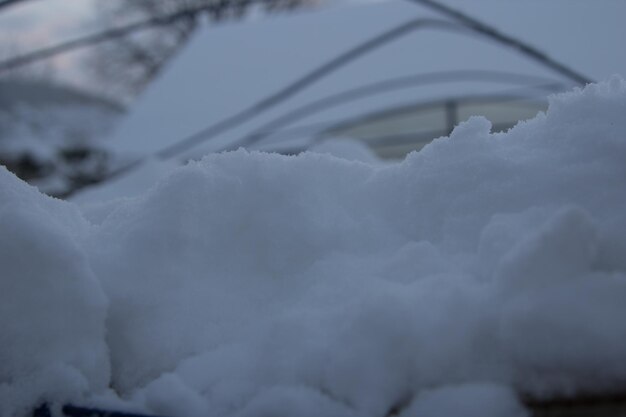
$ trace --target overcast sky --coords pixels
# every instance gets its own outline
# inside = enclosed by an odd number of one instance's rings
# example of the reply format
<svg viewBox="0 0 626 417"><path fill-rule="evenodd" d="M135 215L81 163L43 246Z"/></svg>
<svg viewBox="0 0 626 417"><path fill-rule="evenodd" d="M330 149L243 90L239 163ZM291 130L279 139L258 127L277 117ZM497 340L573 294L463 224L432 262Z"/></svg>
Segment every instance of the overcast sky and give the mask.
<svg viewBox="0 0 626 417"><path fill-rule="evenodd" d="M31 0L3 9L0 13L0 57L7 57L19 52L25 52L44 47L93 31L96 19L94 5L96 0ZM79 77L82 82L84 77L76 68L77 57L66 55L55 60L56 74L68 72L68 76L60 78L75 79Z"/></svg>

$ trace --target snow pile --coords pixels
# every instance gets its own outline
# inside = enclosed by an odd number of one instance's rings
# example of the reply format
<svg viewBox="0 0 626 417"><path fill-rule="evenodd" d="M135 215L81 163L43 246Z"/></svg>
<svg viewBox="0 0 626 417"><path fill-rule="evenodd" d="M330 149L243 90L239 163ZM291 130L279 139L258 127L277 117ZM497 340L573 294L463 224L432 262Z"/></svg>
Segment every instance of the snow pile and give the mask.
<svg viewBox="0 0 626 417"><path fill-rule="evenodd" d="M547 396L613 391L626 383L626 177L626 82L616 79L554 98L548 111L506 133L490 134L490 122L476 117L397 165L370 164L313 153L290 157L241 151L211 156L177 170L141 197L119 200L92 211L42 196L3 170L0 174L1 276L0 415L19 415L37 400L66 401L175 416L384 416L394 408L400 416L525 416L516 394Z"/></svg>
<svg viewBox="0 0 626 417"><path fill-rule="evenodd" d="M71 201L80 205L96 205L101 203L123 198L135 197L143 193L168 175L181 165L177 160L163 160L152 157L137 162L137 166L132 168L121 175L111 178L99 184L79 190L70 197ZM132 161L126 161L129 165Z"/></svg>
<svg viewBox="0 0 626 417"><path fill-rule="evenodd" d="M125 174L114 178L101 184L80 190L71 196L71 201L83 206L89 206L92 211L98 206L102 208L116 203L111 201L122 198L135 197L143 193L165 177L171 174L173 170L179 167L179 162L175 160L165 160L152 157L143 160L134 168L130 170ZM310 148L309 151L317 153L332 155L347 160L366 162L372 164L381 164L385 163L364 143L351 139L342 138L326 140Z"/></svg>
<svg viewBox="0 0 626 417"><path fill-rule="evenodd" d="M309 151L318 153L332 155L346 160L363 162L371 164L380 164L384 161L378 157L371 148L364 143L355 139L349 138L330 138L314 145L308 149Z"/></svg>
<svg viewBox="0 0 626 417"><path fill-rule="evenodd" d="M0 166L0 416L10 416L39 402L42 395L60 400L74 397L79 393L97 392L106 388L110 377L108 351L105 340L105 325L107 300L96 277L92 271L85 253L79 246L78 235L89 227L76 208L42 196L39 192L23 183Z"/></svg>

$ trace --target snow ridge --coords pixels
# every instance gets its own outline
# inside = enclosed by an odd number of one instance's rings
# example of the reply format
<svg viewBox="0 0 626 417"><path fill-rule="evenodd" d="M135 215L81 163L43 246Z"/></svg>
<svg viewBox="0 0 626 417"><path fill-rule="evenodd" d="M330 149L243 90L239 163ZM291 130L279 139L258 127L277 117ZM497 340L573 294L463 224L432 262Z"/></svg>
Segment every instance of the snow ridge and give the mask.
<svg viewBox="0 0 626 417"><path fill-rule="evenodd" d="M517 393L547 396L613 391L624 387L626 373L626 199L626 82L617 78L552 98L549 111L504 133L491 134L488 120L473 118L399 164L382 165L311 153L293 157L241 151L210 156L177 170L140 197L117 200L93 211L43 196L5 171L0 169L0 339L0 416L21 416L38 401L79 403L177 416L381 416L401 404L400 416L524 416Z"/></svg>

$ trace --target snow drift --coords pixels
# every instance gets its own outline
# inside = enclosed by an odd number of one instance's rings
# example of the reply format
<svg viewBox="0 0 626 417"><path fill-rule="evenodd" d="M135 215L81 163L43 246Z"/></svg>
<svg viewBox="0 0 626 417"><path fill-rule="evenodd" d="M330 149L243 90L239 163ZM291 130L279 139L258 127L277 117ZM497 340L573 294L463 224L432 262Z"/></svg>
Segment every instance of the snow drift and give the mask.
<svg viewBox="0 0 626 417"><path fill-rule="evenodd" d="M89 404L175 416L383 416L396 406L402 416L524 416L517 394L550 396L623 390L626 379L626 125L626 82L616 79L552 98L549 111L502 134L490 134L489 121L475 117L397 165L376 165L312 153L291 157L242 151L210 156L181 168L140 197L121 199L89 210L43 196L4 170L0 171L0 326L0 415L18 417L39 401Z"/></svg>

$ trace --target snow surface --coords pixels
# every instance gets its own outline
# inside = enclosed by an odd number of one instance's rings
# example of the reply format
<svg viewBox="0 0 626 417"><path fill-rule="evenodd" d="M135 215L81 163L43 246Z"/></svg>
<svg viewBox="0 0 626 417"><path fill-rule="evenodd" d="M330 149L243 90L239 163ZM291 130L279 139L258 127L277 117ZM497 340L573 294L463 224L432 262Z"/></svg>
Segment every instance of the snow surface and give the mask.
<svg viewBox="0 0 626 417"><path fill-rule="evenodd" d="M395 406L402 416L526 416L517 394L550 396L623 390L626 379L626 131L626 81L615 79L552 98L549 111L504 133L490 134L490 122L476 117L457 127L449 138L441 138L395 165L369 164L316 153L288 156L241 151L210 156L178 169L140 197L116 200L94 211L47 197L0 168L0 416L22 416L38 401L65 402L178 416L383 416Z"/></svg>
<svg viewBox="0 0 626 417"><path fill-rule="evenodd" d="M71 196L71 201L80 204L98 204L112 200L137 196L143 193L169 174L180 165L177 161L160 160L156 158L150 158L140 162L133 168L116 177L113 177L94 186L86 187ZM130 160L125 163L131 163Z"/></svg>

